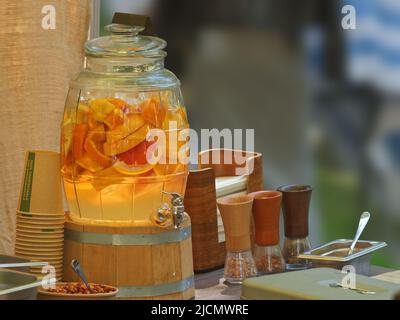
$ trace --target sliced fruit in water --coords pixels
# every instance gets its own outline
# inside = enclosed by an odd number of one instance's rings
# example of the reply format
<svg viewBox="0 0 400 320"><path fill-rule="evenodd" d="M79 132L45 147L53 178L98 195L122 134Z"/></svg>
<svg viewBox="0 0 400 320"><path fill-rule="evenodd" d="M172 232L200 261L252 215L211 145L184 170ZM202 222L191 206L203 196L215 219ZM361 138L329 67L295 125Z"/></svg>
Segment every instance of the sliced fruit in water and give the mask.
<svg viewBox="0 0 400 320"><path fill-rule="evenodd" d="M145 101L140 104L140 108L142 109L142 115L145 120L150 123L154 126L158 128L161 128L165 118L167 111L167 106L159 101L159 100L155 98L152 98Z"/></svg>
<svg viewBox="0 0 400 320"><path fill-rule="evenodd" d="M154 165L155 164L147 164L139 166L132 165L134 166L129 165L122 161L117 160L113 165L113 168L119 172L125 175L140 175L145 173L153 169Z"/></svg>
<svg viewBox="0 0 400 320"><path fill-rule="evenodd" d="M130 105L130 104L123 100L118 98L108 98L107 100L115 106L126 113L127 112L128 112L134 107Z"/></svg>
<svg viewBox="0 0 400 320"><path fill-rule="evenodd" d="M120 172L131 175L135 175L142 174L152 169L156 163L157 159L151 159L155 162L151 161L149 162L147 158L149 150L151 153L151 149L149 149L155 142L145 140L139 144L135 147L123 153L116 155L118 159L114 165L114 168ZM152 153L151 157L155 157Z"/></svg>
<svg viewBox="0 0 400 320"><path fill-rule="evenodd" d="M122 161L129 165L134 165L138 166L147 164L148 162L146 158L146 155L148 148L155 142L151 141L147 141L145 140L139 144L135 147L123 153L116 155L117 158Z"/></svg>
<svg viewBox="0 0 400 320"><path fill-rule="evenodd" d="M124 123L124 114L122 110L117 108L111 112L111 113L106 116L104 120L104 124L106 124L108 128L112 130L121 125Z"/></svg>
<svg viewBox="0 0 400 320"><path fill-rule="evenodd" d="M111 156L113 155L120 154L129 150L133 148L145 140L150 128L148 125L144 125L125 138L121 140L113 141L108 141L104 143L104 151L105 155Z"/></svg>
<svg viewBox="0 0 400 320"><path fill-rule="evenodd" d="M74 128L73 137L73 150L72 148L73 155L75 159L80 159L83 155L83 147L84 143L88 130L88 125L86 124L80 123L82 124L76 124Z"/></svg>
<svg viewBox="0 0 400 320"><path fill-rule="evenodd" d="M103 124L99 124L94 128L88 131L87 138L87 140L91 140L95 142L104 142L106 139L106 134L105 129Z"/></svg>
<svg viewBox="0 0 400 320"><path fill-rule="evenodd" d="M103 166L94 160L90 157L89 157L87 153L83 156L83 157L75 161L81 167L93 173L100 171L104 169L104 166Z"/></svg>
<svg viewBox="0 0 400 320"><path fill-rule="evenodd" d="M99 149L102 145L98 145L92 140L87 139L84 146L86 153L87 151L87 156L89 157L100 166L104 168L111 166L112 163L110 158L103 154Z"/></svg>
<svg viewBox="0 0 400 320"><path fill-rule="evenodd" d="M93 116L96 121L103 122L107 115L111 113L116 107L115 105L110 102L106 99L95 99L90 102L90 106L92 113L93 111Z"/></svg>
<svg viewBox="0 0 400 320"><path fill-rule="evenodd" d="M119 125L113 129L108 131L107 132L107 142L114 142L125 138L133 133L145 125L146 121L144 120L140 114L130 114L125 116L123 120L123 124Z"/></svg>

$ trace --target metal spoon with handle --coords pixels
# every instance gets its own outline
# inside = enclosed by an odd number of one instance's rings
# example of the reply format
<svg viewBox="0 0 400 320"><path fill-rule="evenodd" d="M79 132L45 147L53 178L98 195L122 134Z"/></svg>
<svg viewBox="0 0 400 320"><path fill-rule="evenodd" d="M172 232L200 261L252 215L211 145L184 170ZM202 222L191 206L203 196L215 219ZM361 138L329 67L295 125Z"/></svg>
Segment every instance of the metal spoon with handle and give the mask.
<svg viewBox="0 0 400 320"><path fill-rule="evenodd" d="M71 266L74 271L80 278L83 282L89 291L92 293L92 290L89 284L81 266L80 265L79 261L75 259L74 258L71 262Z"/></svg>
<svg viewBox="0 0 400 320"><path fill-rule="evenodd" d="M371 290L366 290L358 288L348 287L341 285L343 284L337 283L330 283L329 286L333 288L341 288L345 289L352 290L361 294L368 294L373 295L371 294L376 294L376 292Z"/></svg>
<svg viewBox="0 0 400 320"><path fill-rule="evenodd" d="M348 255L351 255L360 236L368 222L370 218L370 213L368 212L363 212L360 218L358 228L353 241L352 242L350 248L348 252Z"/></svg>

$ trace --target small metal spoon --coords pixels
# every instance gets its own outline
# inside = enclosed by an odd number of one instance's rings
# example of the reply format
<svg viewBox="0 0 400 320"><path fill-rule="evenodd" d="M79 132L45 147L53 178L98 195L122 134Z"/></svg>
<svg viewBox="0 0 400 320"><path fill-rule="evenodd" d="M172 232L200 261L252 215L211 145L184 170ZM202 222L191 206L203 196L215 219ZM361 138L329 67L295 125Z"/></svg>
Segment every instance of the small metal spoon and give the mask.
<svg viewBox="0 0 400 320"><path fill-rule="evenodd" d="M348 252L348 255L351 255L360 236L368 222L370 218L370 213L368 212L363 212L360 218L358 228L353 241L352 242L350 248Z"/></svg>
<svg viewBox="0 0 400 320"><path fill-rule="evenodd" d="M92 290L89 284L81 266L78 260L74 259L71 262L71 266L73 270L79 277L83 282L89 291L92 293Z"/></svg>
<svg viewBox="0 0 400 320"><path fill-rule="evenodd" d="M340 288L352 290L361 294L367 294L371 295L376 294L376 292L371 290L366 290L358 288L347 287L342 285L343 284L337 283L330 283L329 286L333 288Z"/></svg>

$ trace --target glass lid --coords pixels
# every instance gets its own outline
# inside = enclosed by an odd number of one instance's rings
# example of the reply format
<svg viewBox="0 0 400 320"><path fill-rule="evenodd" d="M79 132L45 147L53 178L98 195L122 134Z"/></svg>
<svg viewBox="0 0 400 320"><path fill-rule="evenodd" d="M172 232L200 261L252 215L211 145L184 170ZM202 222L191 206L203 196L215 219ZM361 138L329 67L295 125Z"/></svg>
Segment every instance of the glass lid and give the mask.
<svg viewBox="0 0 400 320"><path fill-rule="evenodd" d="M105 27L105 30L111 33L111 35L97 38L86 42L85 49L86 55L98 57L138 57L161 58L166 56L166 52L162 50L166 47L166 41L157 37L140 35L138 34L144 30L144 28L140 26L133 26L113 23Z"/></svg>

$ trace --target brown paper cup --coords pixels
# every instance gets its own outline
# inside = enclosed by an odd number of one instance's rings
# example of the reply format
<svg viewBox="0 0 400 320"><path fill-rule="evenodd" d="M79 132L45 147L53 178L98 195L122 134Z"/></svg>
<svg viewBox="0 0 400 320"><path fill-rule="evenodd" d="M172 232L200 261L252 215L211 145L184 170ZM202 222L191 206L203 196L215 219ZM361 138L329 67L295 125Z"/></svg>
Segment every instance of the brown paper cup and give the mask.
<svg viewBox="0 0 400 320"><path fill-rule="evenodd" d="M21 243L17 243L15 246L15 251L22 251L37 252L41 252L45 253L48 252L52 253L53 252L59 252L63 251L63 246L54 246L50 247L30 245L22 245Z"/></svg>
<svg viewBox="0 0 400 320"><path fill-rule="evenodd" d="M18 254L20 254L29 255L34 257L36 256L42 258L50 258L54 259L57 258L61 258L63 254L63 250L62 249L58 249L53 251L33 251L29 249L27 250L17 249L14 251Z"/></svg>
<svg viewBox="0 0 400 320"><path fill-rule="evenodd" d="M59 153L48 151L28 151L26 154L24 171L22 179L18 205L18 211L22 212L41 213L63 213L63 207L61 181L60 168L60 157Z"/></svg>
<svg viewBox="0 0 400 320"><path fill-rule="evenodd" d="M63 262L63 257L62 255L51 257L45 256L41 257L39 256L35 256L28 254L16 253L15 255L18 257L28 259L32 261L42 261L47 262L50 264L59 264Z"/></svg>
<svg viewBox="0 0 400 320"><path fill-rule="evenodd" d="M45 221L56 220L65 220L65 214L63 213L38 213L26 212L22 212L17 210L16 213L17 213L17 217L22 219L29 220Z"/></svg>
<svg viewBox="0 0 400 320"><path fill-rule="evenodd" d="M50 227L55 227L64 226L64 220L50 220L46 221L44 220L40 221L34 220L22 219L17 216L17 224L20 225L29 225L33 226Z"/></svg>
<svg viewBox="0 0 400 320"><path fill-rule="evenodd" d="M16 243L22 245L22 246L43 247L56 247L63 246L64 239L63 238L55 239L46 239L28 238L24 238L17 234L16 239Z"/></svg>
<svg viewBox="0 0 400 320"><path fill-rule="evenodd" d="M20 242L25 244L30 243L32 243L40 245L59 245L63 244L64 240L64 239L63 235L57 238L43 238L33 237L22 235L18 233L16 235L16 243L20 243Z"/></svg>
<svg viewBox="0 0 400 320"><path fill-rule="evenodd" d="M251 249L250 229L251 221L251 213L253 200L252 196L245 195L241 196L231 196L217 199L217 204L221 214L225 230L227 251L236 252L246 251Z"/></svg>
<svg viewBox="0 0 400 320"><path fill-rule="evenodd" d="M29 232L21 231L17 229L16 234L17 238L24 239L28 239L26 240L33 239L44 239L56 241L59 240L64 239L64 234L62 233L51 234L37 233L33 233Z"/></svg>
<svg viewBox="0 0 400 320"><path fill-rule="evenodd" d="M253 213L255 229L255 241L258 246L270 246L279 244L279 219L282 197L282 193L277 191L259 191L248 194L253 197Z"/></svg>
<svg viewBox="0 0 400 320"><path fill-rule="evenodd" d="M63 263L59 263L57 264L53 264L52 266L57 269L61 269L63 267ZM31 270L36 271L41 271L43 267L41 266L37 267L30 267Z"/></svg>

